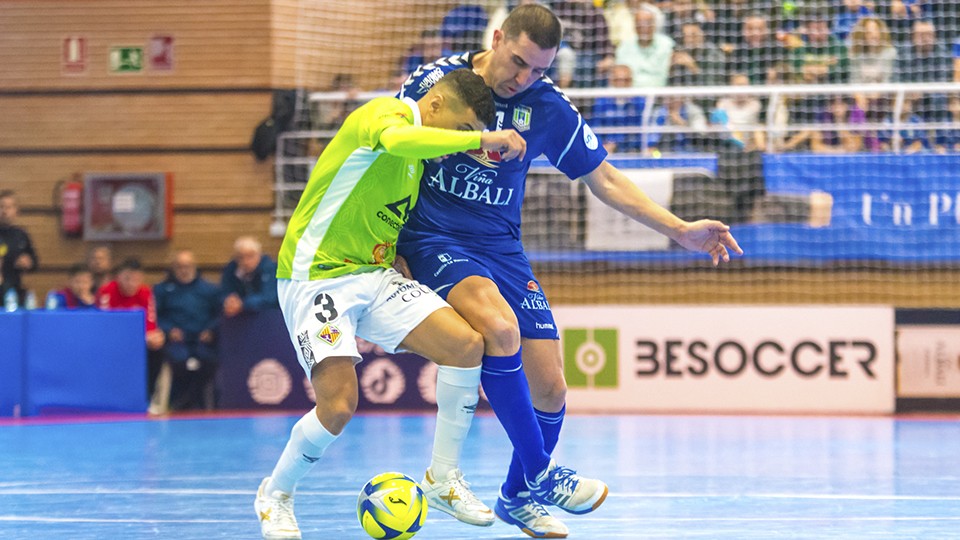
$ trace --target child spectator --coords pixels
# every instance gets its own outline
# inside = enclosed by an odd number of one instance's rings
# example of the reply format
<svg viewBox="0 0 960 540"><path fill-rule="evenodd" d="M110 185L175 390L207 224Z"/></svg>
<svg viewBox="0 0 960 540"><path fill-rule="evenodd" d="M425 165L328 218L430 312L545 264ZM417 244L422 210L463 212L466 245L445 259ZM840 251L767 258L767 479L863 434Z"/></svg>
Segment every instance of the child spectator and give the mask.
<svg viewBox="0 0 960 540"><path fill-rule="evenodd" d="M96 297L92 291L93 275L85 264L79 263L71 266L68 272L67 286L58 290L51 291L48 296L47 307L58 309L85 309L96 308Z"/></svg>

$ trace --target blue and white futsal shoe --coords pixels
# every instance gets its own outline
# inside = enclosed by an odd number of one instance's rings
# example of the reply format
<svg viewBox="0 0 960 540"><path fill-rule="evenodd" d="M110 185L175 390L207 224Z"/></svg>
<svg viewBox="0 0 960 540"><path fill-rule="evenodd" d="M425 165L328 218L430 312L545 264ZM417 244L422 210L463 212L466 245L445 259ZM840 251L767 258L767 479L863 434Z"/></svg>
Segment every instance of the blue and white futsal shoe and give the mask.
<svg viewBox="0 0 960 540"><path fill-rule="evenodd" d="M552 458L548 467L537 476L534 482L526 481L533 499L545 505L558 507L572 514L583 514L591 512L601 505L608 493L608 487L601 481L582 477L576 474L572 469L558 466Z"/></svg>
<svg viewBox="0 0 960 540"><path fill-rule="evenodd" d="M502 490L493 510L499 519L507 523L517 526L527 535L536 538L566 538L569 532L566 526L559 520L551 515L542 504L532 499L529 492L520 492L515 498L508 498L504 496Z"/></svg>

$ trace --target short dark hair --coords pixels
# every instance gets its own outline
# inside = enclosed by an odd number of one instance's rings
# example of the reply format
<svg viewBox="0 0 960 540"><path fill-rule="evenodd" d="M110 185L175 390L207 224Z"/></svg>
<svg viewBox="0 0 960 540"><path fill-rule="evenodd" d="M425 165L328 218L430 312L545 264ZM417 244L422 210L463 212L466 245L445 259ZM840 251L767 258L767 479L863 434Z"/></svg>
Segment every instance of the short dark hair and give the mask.
<svg viewBox="0 0 960 540"><path fill-rule="evenodd" d="M142 265L139 259L135 258L127 258L122 261L116 268L116 274L124 270L142 271Z"/></svg>
<svg viewBox="0 0 960 540"><path fill-rule="evenodd" d="M486 125L491 124L495 117L495 105L492 92L488 87L481 76L466 68L461 68L449 72L436 84L449 87L462 103L474 111L479 121Z"/></svg>
<svg viewBox="0 0 960 540"><path fill-rule="evenodd" d="M527 34L528 38L544 50L559 47L562 37L562 26L556 15L548 8L539 4L525 4L512 10L500 28L508 39L515 40L523 33Z"/></svg>
<svg viewBox="0 0 960 540"><path fill-rule="evenodd" d="M0 190L0 199L7 198L9 197L16 198L15 192L11 189L2 189L4 190Z"/></svg>

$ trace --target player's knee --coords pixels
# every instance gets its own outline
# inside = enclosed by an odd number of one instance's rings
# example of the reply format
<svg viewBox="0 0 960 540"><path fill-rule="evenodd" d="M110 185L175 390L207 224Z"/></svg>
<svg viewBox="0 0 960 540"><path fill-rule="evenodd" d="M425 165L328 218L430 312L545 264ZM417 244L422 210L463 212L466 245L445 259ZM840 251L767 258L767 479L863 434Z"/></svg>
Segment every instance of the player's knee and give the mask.
<svg viewBox="0 0 960 540"><path fill-rule="evenodd" d="M534 405L537 409L552 412L558 411L564 406L566 399L567 387L564 378L560 377L549 381L541 381L536 385L531 385L531 392Z"/></svg>
<svg viewBox="0 0 960 540"><path fill-rule="evenodd" d="M458 338L458 342L453 350L457 352L451 359L451 364L457 367L471 368L481 365L481 361L484 350L484 343L483 338L480 333L470 330Z"/></svg>
<svg viewBox="0 0 960 540"><path fill-rule="evenodd" d="M520 344L520 335L518 326L515 321L509 321L499 317L494 317L484 323L482 331L486 355L487 354L494 356L507 356L515 354L519 350Z"/></svg>

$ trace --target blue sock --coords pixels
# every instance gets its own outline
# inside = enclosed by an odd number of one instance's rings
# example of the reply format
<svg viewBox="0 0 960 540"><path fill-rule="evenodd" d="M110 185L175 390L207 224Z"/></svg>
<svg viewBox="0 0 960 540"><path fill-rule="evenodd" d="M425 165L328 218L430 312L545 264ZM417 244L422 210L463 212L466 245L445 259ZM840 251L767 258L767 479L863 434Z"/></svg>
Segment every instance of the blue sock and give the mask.
<svg viewBox="0 0 960 540"><path fill-rule="evenodd" d="M565 405L560 411L552 413L534 409L544 440L544 450L548 455L552 455L558 441L565 413ZM504 496L510 498L516 497L519 492L528 490L527 489L519 456L515 450L511 461L507 477L501 489Z"/></svg>
<svg viewBox="0 0 960 540"><path fill-rule="evenodd" d="M531 401L528 384L522 366L520 350L515 355L504 357L484 356L482 360L481 382L485 393L497 417L504 428L517 454L527 477L532 479L549 464L550 457L544 450L544 439Z"/></svg>

